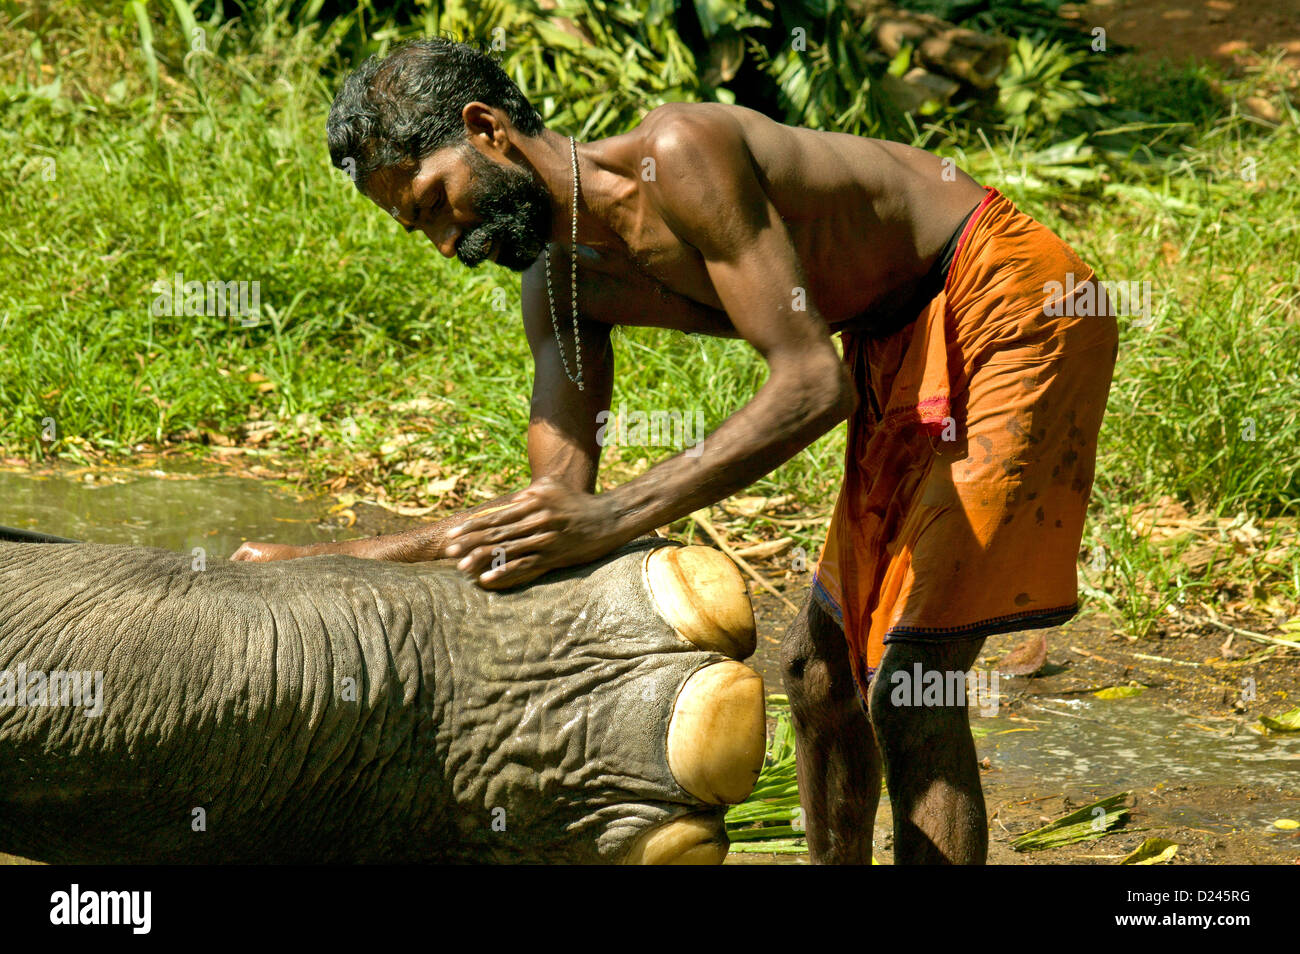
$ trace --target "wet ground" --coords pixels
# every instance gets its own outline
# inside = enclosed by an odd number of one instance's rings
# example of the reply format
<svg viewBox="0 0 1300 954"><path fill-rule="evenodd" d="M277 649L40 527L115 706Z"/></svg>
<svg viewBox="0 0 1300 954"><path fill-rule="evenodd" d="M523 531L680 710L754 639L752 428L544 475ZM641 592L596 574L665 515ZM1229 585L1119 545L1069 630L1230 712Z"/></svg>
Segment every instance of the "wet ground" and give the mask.
<svg viewBox="0 0 1300 954"><path fill-rule="evenodd" d="M1191 58L1229 63L1247 51L1278 50L1290 67L1300 66L1300 0L1271 0L1267 3L1245 3L1240 0L1088 0L1068 5L1067 14L1087 25L1104 27L1111 43L1136 48L1148 60L1164 58L1177 62Z"/></svg>
<svg viewBox="0 0 1300 954"><path fill-rule="evenodd" d="M1248 644L1242 652L1224 648L1222 631L1138 643L1121 636L1106 619L1092 615L1048 632L1048 661L1036 677L1000 677L995 715L972 717L990 817L990 862L1111 864L1148 837L1164 837L1180 845L1174 863L1300 863L1300 832L1278 829L1274 821L1300 818L1300 733L1266 736L1257 732L1259 714L1275 715L1300 703L1300 666L1293 651ZM225 558L246 539L304 543L403 529L414 522L378 508L357 505L347 512L348 528L330 499L303 500L262 481L178 471L170 465L167 471L61 472L42 475L0 471L0 523L83 540L189 550L200 545L214 558ZM1132 810L1125 827L1094 842L1027 854L1011 850L1011 839L1073 809L1117 792L1132 792ZM776 649L793 611L761 590L754 598L759 628L758 651L750 663L763 675L769 692L783 692ZM992 668L1025 634L1009 634L989 639L977 668ZM874 842L878 860L892 862L889 803L884 797ZM806 855L731 855L731 863L806 863ZM1092 694L1099 689L1132 684L1147 687L1135 697L1103 700ZM793 601L802 601L807 581L790 578L781 584ZM1253 680L1254 698L1243 698L1243 680Z"/></svg>
<svg viewBox="0 0 1300 954"><path fill-rule="evenodd" d="M1113 864L1150 836L1168 839L1180 845L1173 864L1300 864L1300 831L1278 829L1276 820L1300 820L1300 733L1267 736L1258 733L1258 714L1276 714L1300 703L1300 656L1276 652L1261 660L1214 660L1222 648L1223 633L1136 643L1117 633L1106 619L1093 616L1047 631L1048 661L1035 677L998 677L996 714L986 717L971 711L990 822L990 864ZM1124 827L1093 842L1025 854L1010 849L1011 840L1073 810L1118 792L1132 792L1130 817ZM781 692L778 641L794 614L773 596L754 595L760 647L749 663L762 673L769 692ZM887 794L882 799L873 846L881 863L892 863L892 817ZM1027 635L1015 632L989 638L976 668L991 668ZM732 855L728 863L807 863L806 855ZM1148 687L1135 697L1103 700L1092 693L1132 682ZM1245 702L1240 686L1244 678L1254 679L1255 699ZM1140 656L1160 656L1170 662L1155 663Z"/></svg>

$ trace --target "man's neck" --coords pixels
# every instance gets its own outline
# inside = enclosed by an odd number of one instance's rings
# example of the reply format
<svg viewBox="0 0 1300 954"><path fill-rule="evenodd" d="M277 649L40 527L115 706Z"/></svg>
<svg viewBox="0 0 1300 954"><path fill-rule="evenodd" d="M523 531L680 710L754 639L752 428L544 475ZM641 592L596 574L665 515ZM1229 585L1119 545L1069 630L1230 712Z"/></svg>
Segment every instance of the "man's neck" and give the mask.
<svg viewBox="0 0 1300 954"><path fill-rule="evenodd" d="M573 157L568 137L548 129L519 147L542 181L552 200L551 241L567 246L571 242L574 186ZM578 225L577 239L580 244L598 248L616 242L616 237L599 213L598 182L601 166L591 155L592 145L577 144L577 156L579 175Z"/></svg>

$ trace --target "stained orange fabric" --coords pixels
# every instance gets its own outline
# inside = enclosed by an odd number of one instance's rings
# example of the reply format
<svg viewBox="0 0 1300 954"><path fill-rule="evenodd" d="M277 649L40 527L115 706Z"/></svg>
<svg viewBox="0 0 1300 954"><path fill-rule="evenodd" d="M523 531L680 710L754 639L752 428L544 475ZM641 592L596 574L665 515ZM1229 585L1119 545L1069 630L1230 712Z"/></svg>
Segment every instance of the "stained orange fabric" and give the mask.
<svg viewBox="0 0 1300 954"><path fill-rule="evenodd" d="M844 355L858 390L859 406L849 424L845 477L815 577L814 596L843 626L863 693L889 642L972 636L1058 624L1077 612L1076 564L1093 477L1097 441L1117 350L1117 325L1091 269L1061 240L991 188L962 235L945 285L911 325L883 339L843 333Z"/></svg>

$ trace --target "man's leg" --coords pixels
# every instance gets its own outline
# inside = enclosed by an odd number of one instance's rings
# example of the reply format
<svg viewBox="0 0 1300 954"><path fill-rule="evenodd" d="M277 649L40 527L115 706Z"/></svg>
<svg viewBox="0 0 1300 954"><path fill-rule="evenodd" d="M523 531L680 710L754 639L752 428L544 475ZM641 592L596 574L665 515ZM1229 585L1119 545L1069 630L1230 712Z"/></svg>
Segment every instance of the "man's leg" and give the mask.
<svg viewBox="0 0 1300 954"><path fill-rule="evenodd" d="M923 673L938 670L946 687L958 681L947 676L951 672L966 673L974 663L984 642L983 637L945 642L891 642L886 648L879 671L875 674L870 691L870 712L882 752L894 821L894 851L897 864L984 864L987 852L987 819L974 744L969 725L967 705L920 705L922 686L915 685L915 665L919 663ZM911 705L901 696L902 678L910 683ZM960 702L965 702L965 679L960 680Z"/></svg>
<svg viewBox="0 0 1300 954"><path fill-rule="evenodd" d="M813 863L870 864L874 821L880 793L881 761L869 719L856 694L844 634L832 617L810 598L785 636L781 649L783 677L792 712L795 731L798 781L808 846Z"/></svg>

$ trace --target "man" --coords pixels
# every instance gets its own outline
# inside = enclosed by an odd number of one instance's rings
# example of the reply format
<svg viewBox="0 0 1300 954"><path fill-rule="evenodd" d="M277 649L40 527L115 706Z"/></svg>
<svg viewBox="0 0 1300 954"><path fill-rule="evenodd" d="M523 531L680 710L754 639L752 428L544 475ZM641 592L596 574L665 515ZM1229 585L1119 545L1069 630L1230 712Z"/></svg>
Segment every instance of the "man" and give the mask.
<svg viewBox="0 0 1300 954"><path fill-rule="evenodd" d="M545 128L524 95L490 59L470 46L429 39L368 61L345 81L327 121L331 158L377 206L470 267L489 259L522 272L522 314L536 369L528 435L530 487L434 525L391 536L308 548L246 543L236 559L276 559L326 552L408 561L453 557L486 588L518 586L554 568L590 561L641 535L736 493L848 418L846 474L810 599L786 637L781 654L797 732L800 789L810 850L815 861L868 863L883 766L895 816L895 855L899 862L983 862L987 843L986 815L964 701L896 692L919 673L965 674L989 633L1057 624L1076 612L1075 564L1116 344L1115 326L1089 270L1058 238L946 161L900 144L787 127L747 109L714 104L661 106L628 134L582 145ZM597 415L611 403L613 372L609 330L614 325L650 325L747 340L764 356L771 373L754 398L696 447L603 494L594 494L598 463ZM841 334L843 359L830 338Z"/></svg>

